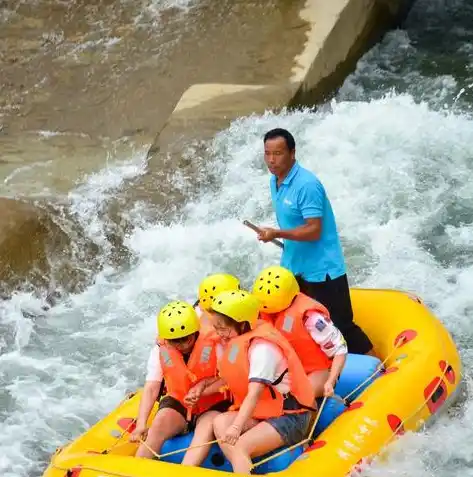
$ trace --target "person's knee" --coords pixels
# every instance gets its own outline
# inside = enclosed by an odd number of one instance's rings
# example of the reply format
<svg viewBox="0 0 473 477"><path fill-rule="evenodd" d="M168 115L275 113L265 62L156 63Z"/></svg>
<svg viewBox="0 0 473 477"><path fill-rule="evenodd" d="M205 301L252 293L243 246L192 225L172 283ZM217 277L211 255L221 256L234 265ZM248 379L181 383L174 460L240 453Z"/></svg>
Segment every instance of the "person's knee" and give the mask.
<svg viewBox="0 0 473 477"><path fill-rule="evenodd" d="M211 430L213 429L214 421L220 414L220 413L213 411L209 411L199 417L197 421L196 426L200 429Z"/></svg>
<svg viewBox="0 0 473 477"><path fill-rule="evenodd" d="M148 432L150 432L154 431L159 428L162 424L162 422L163 420L159 418L161 416L157 415L156 415L152 422Z"/></svg>
<svg viewBox="0 0 473 477"><path fill-rule="evenodd" d="M233 457L237 457L242 458L251 459L252 451L253 451L252 447L247 444L244 440L240 439L234 444L233 449Z"/></svg>
<svg viewBox="0 0 473 477"><path fill-rule="evenodd" d="M224 413L225 414L220 414L215 417L212 421L212 425L214 433L217 438L220 438L224 434L227 427L228 427L228 423L229 419L228 415Z"/></svg>
<svg viewBox="0 0 473 477"><path fill-rule="evenodd" d="M153 427L152 425L148 431L147 439L146 440L153 443L153 446L164 443L164 440L162 430L157 426Z"/></svg>

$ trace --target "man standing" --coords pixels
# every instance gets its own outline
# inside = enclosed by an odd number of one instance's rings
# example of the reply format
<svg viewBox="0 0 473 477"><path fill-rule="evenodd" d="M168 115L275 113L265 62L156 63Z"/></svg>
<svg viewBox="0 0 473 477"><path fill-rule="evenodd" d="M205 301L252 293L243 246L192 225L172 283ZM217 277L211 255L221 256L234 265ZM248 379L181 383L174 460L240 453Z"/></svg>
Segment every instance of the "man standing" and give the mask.
<svg viewBox="0 0 473 477"><path fill-rule="evenodd" d="M334 323L340 330L346 339L349 353L366 354L372 350L372 343L366 335L354 322L344 258L332 208L323 186L316 176L297 162L295 156L295 140L291 133L284 129L277 128L267 132L264 137L264 146L265 162L272 175L270 181L272 202L280 229L263 228L257 238L266 243L276 238L284 238L284 247L280 264L297 276L301 292L317 300L326 306Z"/></svg>

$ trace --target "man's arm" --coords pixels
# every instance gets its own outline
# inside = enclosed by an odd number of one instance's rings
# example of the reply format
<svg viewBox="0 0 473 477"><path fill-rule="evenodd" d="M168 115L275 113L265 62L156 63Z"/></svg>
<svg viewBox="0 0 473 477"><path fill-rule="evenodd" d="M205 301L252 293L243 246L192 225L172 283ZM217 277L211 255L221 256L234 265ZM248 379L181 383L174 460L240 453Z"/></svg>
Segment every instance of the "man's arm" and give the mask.
<svg viewBox="0 0 473 477"><path fill-rule="evenodd" d="M297 206L305 222L304 224L295 228L284 230L269 228L264 228L258 236L259 239L265 242L278 238L297 241L310 241L319 240L322 232L322 218L324 209L325 193L322 185L318 182L306 183L299 195Z"/></svg>
<svg viewBox="0 0 473 477"><path fill-rule="evenodd" d="M305 220L305 224L296 228L287 230L281 230L275 229L276 234L274 238L279 238L297 241L310 241L319 240L320 238L322 227L322 222L321 218L309 218Z"/></svg>

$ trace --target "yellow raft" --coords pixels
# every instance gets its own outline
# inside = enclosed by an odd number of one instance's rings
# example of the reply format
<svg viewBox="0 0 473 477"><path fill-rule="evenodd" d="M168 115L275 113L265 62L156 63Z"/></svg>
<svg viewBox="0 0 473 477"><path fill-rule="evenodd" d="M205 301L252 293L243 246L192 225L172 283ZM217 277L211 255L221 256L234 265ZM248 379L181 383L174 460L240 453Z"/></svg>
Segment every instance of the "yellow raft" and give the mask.
<svg viewBox="0 0 473 477"><path fill-rule="evenodd" d="M376 354L380 359L350 354L348 367L356 374L362 364L367 366L355 385L343 378L335 391L344 397L343 382L351 394L350 405L345 410L338 400L328 400L325 406L325 422L322 414L314 440L310 446L299 446L255 468L255 473L275 473L286 476L303 477L340 477L345 476L384 451L387 445L408 430L418 430L453 403L460 392L462 381L462 366L456 346L447 330L418 298L410 294L394 290L352 289L351 294L355 320L366 332L374 344ZM223 458L215 443L203 467L195 468L178 465L184 453L173 453L168 451L187 447L190 437L183 436L167 442L160 454L167 453L161 460L139 459L133 457L137 446L128 442L128 432L133 425L133 419L137 414L141 391L128 397L110 414L68 445L57 450L45 472L43 477L221 477L231 473L231 467ZM156 405L150 417L151 422L157 409ZM362 376L368 377L360 382Z"/></svg>

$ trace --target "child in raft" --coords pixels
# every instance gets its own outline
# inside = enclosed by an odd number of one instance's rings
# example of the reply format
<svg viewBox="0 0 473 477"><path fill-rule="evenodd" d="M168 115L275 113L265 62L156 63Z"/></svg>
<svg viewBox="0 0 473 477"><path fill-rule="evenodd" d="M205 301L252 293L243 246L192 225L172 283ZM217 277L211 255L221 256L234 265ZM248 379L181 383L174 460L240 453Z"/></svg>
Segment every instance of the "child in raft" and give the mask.
<svg viewBox="0 0 473 477"><path fill-rule="evenodd" d="M195 306L201 320L201 324L205 326L211 326L208 315L208 311L209 311L213 300L219 293L230 290L240 290L240 282L238 278L230 274L222 273L217 273L208 276L201 281L198 292L198 299Z"/></svg>
<svg viewBox="0 0 473 477"><path fill-rule="evenodd" d="M345 364L348 351L346 342L340 331L332 322L329 312L325 306L313 299L301 293L298 282L292 272L280 266L272 266L263 270L256 278L253 287L253 294L261 301L260 318L271 323L285 336L297 353L312 384L316 397L334 395L334 387Z"/></svg>
<svg viewBox="0 0 473 477"><path fill-rule="evenodd" d="M208 276L201 281L198 292L198 299L193 305L200 321L200 326L204 328L208 331L211 326L207 313L210 308L213 299L218 293L229 290L240 290L240 282L235 276L223 273L217 273ZM147 365L146 381L161 381L162 372L159 362L159 344L157 339L150 352Z"/></svg>
<svg viewBox="0 0 473 477"><path fill-rule="evenodd" d="M218 361L219 374L226 384L234 399L233 410L216 416L213 421L214 434L220 441L219 446L232 465L234 472L251 474L252 458L263 455L284 445L290 446L300 441L306 437L311 416L307 409L311 409L314 399L314 393L300 360L291 345L271 324L258 321L260 302L246 290L222 292L214 298L210 311L211 321L224 346L223 354Z"/></svg>
<svg viewBox="0 0 473 477"><path fill-rule="evenodd" d="M129 439L141 442L135 457L150 458L159 453L163 444L166 440L184 432L195 430L191 446L202 444L213 439L213 419L221 412L226 411L231 403L225 400L224 394L205 387L217 381L217 355L216 348L219 342L218 337L214 331L201 330L199 319L195 310L190 304L180 301L174 301L162 308L157 318L158 336L158 348L152 376L147 376L140 404L136 427ZM209 451L205 446L187 451L183 459L183 465L200 465ZM150 428L147 430L147 421L155 403L159 398L165 382L167 393L160 401L158 410Z"/></svg>

